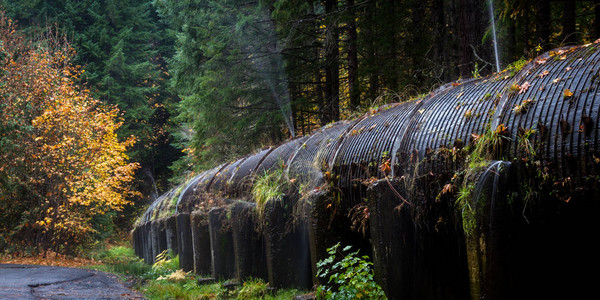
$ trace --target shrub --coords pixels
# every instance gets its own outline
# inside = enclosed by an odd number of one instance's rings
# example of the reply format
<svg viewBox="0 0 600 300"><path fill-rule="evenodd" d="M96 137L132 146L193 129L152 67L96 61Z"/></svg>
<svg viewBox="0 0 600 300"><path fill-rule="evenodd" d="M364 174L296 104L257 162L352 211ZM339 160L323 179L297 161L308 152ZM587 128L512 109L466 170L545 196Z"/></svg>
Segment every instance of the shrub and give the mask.
<svg viewBox="0 0 600 300"><path fill-rule="evenodd" d="M144 275L148 278L156 279L160 277L169 275L175 272L179 269L179 260L177 255L174 255L173 251L170 249L162 252L156 256L155 262L152 266L151 271Z"/></svg>
<svg viewBox="0 0 600 300"><path fill-rule="evenodd" d="M60 38L41 37L39 41L30 42L4 14L0 11L0 100L0 215L0 233L13 247L34 248L36 252L50 250L63 254L75 254L93 244L95 238L105 237L102 231L112 230L112 213L122 211L139 193L132 189L135 170L139 168L138 164L129 162L126 152L136 142L134 137L119 139L117 133L122 124L120 112L116 107L104 105L79 83L83 70L70 62L75 55L73 48Z"/></svg>
<svg viewBox="0 0 600 300"><path fill-rule="evenodd" d="M370 262L368 256L358 256L358 251L351 252L351 246L347 246L340 250L340 242L332 247L327 249L329 257L317 263L317 276L321 278L328 279L327 285L318 287L317 294L317 299L358 299L362 298L369 299L387 299L381 287L374 281L372 268L372 262ZM342 256L341 260L338 260L338 255Z"/></svg>

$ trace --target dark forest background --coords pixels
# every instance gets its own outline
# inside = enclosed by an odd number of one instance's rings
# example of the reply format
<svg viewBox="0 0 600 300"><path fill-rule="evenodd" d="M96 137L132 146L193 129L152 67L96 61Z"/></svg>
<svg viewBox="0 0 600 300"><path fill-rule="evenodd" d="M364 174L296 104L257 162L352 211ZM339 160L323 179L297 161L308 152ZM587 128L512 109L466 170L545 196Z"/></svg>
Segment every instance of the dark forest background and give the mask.
<svg viewBox="0 0 600 300"><path fill-rule="evenodd" d="M86 70L81 79L100 101L118 106L125 114L120 136L136 135L138 142L128 156L142 165L137 174L137 189L144 195L128 213L135 214L158 195L189 174L250 152L264 146L276 144L294 135L305 135L324 125L341 119L355 117L372 108L386 103L404 101L431 91L442 84L462 78L484 76L496 71L491 15L491 5L496 26L500 69L521 58L526 60L555 47L588 43L600 37L600 0L580 1L552 0L497 0L493 1L461 0L270 0L55 0L0 0L0 5L27 35L34 37L51 28L66 36L77 52L76 62Z"/></svg>

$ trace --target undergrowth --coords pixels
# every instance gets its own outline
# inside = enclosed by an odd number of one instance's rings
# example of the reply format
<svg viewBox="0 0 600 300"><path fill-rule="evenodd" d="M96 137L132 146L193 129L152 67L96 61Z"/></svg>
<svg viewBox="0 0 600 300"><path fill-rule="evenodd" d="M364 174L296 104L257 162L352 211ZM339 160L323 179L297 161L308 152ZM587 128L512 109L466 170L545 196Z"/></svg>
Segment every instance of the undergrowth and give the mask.
<svg viewBox="0 0 600 300"><path fill-rule="evenodd" d="M295 296L307 293L307 291L301 291L293 289L283 289L275 291L269 288L267 283L259 279L251 279L246 281L240 286L233 289L226 289L223 281L209 284L198 284L198 277L190 272L184 272L178 268L179 264L178 257L171 252L166 251L158 255L153 265L145 264L142 259L136 257L132 248L124 246L116 246L93 255L95 259L102 260L105 264L88 267L95 269L119 275L125 280L134 281L133 288L139 291L148 299L256 299L274 300L279 299L291 299Z"/></svg>
<svg viewBox="0 0 600 300"><path fill-rule="evenodd" d="M372 268L373 263L369 261L368 256L359 256L357 251L352 251L351 246L347 246L340 249L340 243L338 243L327 250L329 257L317 263L317 276L328 281L325 285L318 287L317 292L317 299L387 299L382 289L374 280L374 276Z"/></svg>
<svg viewBox="0 0 600 300"><path fill-rule="evenodd" d="M152 267L136 257L132 248L124 246L115 246L108 249L92 255L94 259L102 261L104 264L88 267L90 268L126 276L137 276L141 277L151 271Z"/></svg>

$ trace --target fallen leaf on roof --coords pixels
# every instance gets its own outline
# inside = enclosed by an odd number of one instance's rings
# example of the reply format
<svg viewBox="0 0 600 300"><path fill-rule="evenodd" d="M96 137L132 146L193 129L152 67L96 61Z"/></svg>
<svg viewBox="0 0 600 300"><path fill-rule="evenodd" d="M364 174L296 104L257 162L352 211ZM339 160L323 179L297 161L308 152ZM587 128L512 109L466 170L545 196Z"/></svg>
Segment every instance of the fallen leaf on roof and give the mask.
<svg viewBox="0 0 600 300"><path fill-rule="evenodd" d="M525 82L525 83L521 85L519 89L519 93L517 94L521 94L525 92L531 85L530 86L529 82Z"/></svg>

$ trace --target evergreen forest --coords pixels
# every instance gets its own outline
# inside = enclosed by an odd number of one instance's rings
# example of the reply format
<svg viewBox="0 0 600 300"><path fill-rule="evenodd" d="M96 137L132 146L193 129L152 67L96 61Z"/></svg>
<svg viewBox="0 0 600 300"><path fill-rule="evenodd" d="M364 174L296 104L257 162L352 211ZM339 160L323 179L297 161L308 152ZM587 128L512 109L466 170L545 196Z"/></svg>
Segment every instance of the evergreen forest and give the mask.
<svg viewBox="0 0 600 300"><path fill-rule="evenodd" d="M307 135L323 126L339 120L353 118L385 104L410 100L452 81L488 75L557 47L590 43L600 38L600 0L398 0L0 0L0 250L7 246L16 251L47 251L77 253L117 232L128 232L135 218L160 195L199 172L296 136Z"/></svg>

